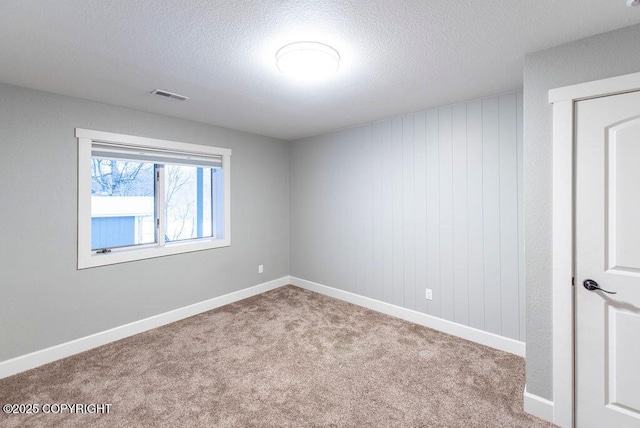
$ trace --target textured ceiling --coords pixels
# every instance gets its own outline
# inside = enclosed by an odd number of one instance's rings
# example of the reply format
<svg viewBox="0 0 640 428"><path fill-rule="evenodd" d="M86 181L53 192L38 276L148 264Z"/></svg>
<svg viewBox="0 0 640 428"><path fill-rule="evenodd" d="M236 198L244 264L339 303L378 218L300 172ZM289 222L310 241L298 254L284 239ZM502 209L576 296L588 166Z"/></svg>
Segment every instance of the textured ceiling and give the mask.
<svg viewBox="0 0 640 428"><path fill-rule="evenodd" d="M0 82L94 100L285 139L294 139L378 119L516 89L521 86L524 54L640 22L640 8L626 8L624 0L485 0L473 2L458 0L298 0L294 1L260 0L57 0L0 0ZM320 41L336 48L342 56L341 70L331 79L315 83L290 81L275 69L274 58L276 50L286 43L302 40ZM185 103L148 94L155 87L192 97Z"/></svg>

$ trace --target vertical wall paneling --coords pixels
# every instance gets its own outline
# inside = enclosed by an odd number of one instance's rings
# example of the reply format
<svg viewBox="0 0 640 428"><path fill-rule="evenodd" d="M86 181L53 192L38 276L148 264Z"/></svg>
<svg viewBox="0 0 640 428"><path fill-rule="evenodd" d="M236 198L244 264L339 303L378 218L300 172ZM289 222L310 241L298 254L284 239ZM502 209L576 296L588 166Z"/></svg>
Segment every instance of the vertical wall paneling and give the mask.
<svg viewBox="0 0 640 428"><path fill-rule="evenodd" d="M518 244L524 243L524 159L523 102L523 92L518 90L516 103L517 113L516 119L517 121L517 147L518 169ZM520 325L519 334L520 340L526 342L526 312L525 289L525 270L524 245L518 245L518 271L519 309Z"/></svg>
<svg viewBox="0 0 640 428"><path fill-rule="evenodd" d="M467 160L467 104L459 104L453 107L452 116L452 145L453 173L452 177L453 203L453 279L454 301L454 321L468 326L469 320L468 259L468 230L467 189L468 185L467 174L468 169Z"/></svg>
<svg viewBox="0 0 640 428"><path fill-rule="evenodd" d="M517 164L517 104L516 92L499 96L500 150L500 227L501 275L500 280L502 301L501 306L502 316L501 334L508 337L519 337L519 304L518 287L513 285L518 285L518 258L517 189L518 179Z"/></svg>
<svg viewBox="0 0 640 428"><path fill-rule="evenodd" d="M482 100L467 103L467 171L468 193L467 207L468 251L469 299L469 325L484 331L485 319L484 270L484 238L483 205L483 143L482 120Z"/></svg>
<svg viewBox="0 0 640 428"><path fill-rule="evenodd" d="M483 99L483 191L484 265L485 315L485 329L491 333L501 334L501 291L500 280L501 276L500 263L501 259L500 242L500 173L499 169L500 163L499 124L499 97Z"/></svg>
<svg viewBox="0 0 640 428"><path fill-rule="evenodd" d="M414 192L415 184L414 159L415 155L414 140L414 115L403 116L403 213L403 229L404 235L403 240L404 246L403 250L404 270L404 306L410 309L415 309L415 213Z"/></svg>
<svg viewBox="0 0 640 428"><path fill-rule="evenodd" d="M324 212L327 219L330 223L330 227L327 234L324 238L327 242L327 250L331 254L327 254L328 266L331 270L324 275L337 287L340 284L339 277L338 254L340 242L340 227L339 202L341 198L340 193L333 190L338 183L342 160L334 158L333 162L327 162L326 174L324 178L331 190L324 201ZM323 152L330 152L334 151L336 132L326 136L322 144ZM290 167L292 177L298 177L295 173L299 167L304 167L305 165L297 165L292 161ZM292 250L290 259L297 257ZM293 191L290 195L290 201L294 198ZM295 207L290 203L292 212ZM319 236L315 239L322 239L324 236ZM291 222L295 221L292 215ZM293 260L291 267L295 266Z"/></svg>
<svg viewBox="0 0 640 428"><path fill-rule="evenodd" d="M351 256L349 260L353 268L353 279L354 293L361 295L365 295L363 281L367 273L363 261L366 249L363 239L363 201L366 190L362 182L362 170L366 167L366 163L365 159L367 155L363 149L362 127L351 128L352 134L352 140L351 145L355 148L351 164L352 196L353 222L351 226L354 232L351 247ZM354 160L357 156L363 157L354 162Z"/></svg>
<svg viewBox="0 0 640 428"><path fill-rule="evenodd" d="M332 205L329 209L333 214L334 224L335 230L333 254L333 267L335 278L335 287L342 287L343 283L343 269L340 261L342 256L342 244L344 240L343 233L343 204L342 202L345 196L344 192L335 192L335 189L332 194ZM332 171L336 175L332 175L329 179L332 183L333 189L341 185L342 172L346 169L346 161L343 157L339 157L328 163L333 165ZM334 152L339 151L339 148L343 142L343 136L337 133L332 133L333 141L328 144L328 152Z"/></svg>
<svg viewBox="0 0 640 428"><path fill-rule="evenodd" d="M515 339L524 340L524 322L522 206L522 91L427 111L343 130L293 143L296 154L291 167L293 232L291 243L291 270L299 277L369 297ZM427 287L433 291L433 300L427 300L425 294Z"/></svg>
<svg viewBox="0 0 640 428"><path fill-rule="evenodd" d="M340 261L343 240L342 233L343 226L342 224L343 220L341 215L339 215L342 211L342 201L344 198L344 192L334 192L330 202L332 205L329 210L338 214L334 218L335 222L335 233L333 240L335 244L333 250L333 268L335 272L335 286L339 288L343 288L342 268ZM335 158L333 162L329 162L332 173L329 179L334 186L338 186L346 161L342 156ZM343 137L338 133L333 133L332 136L336 141L328 142L327 152L331 153L337 151ZM297 253L292 246L291 251L293 261L293 255ZM292 195L290 203L293 211L294 204L291 203L294 200ZM304 165L295 169L304 170ZM294 171L294 164L289 168ZM297 177L297 175L293 175L291 178Z"/></svg>
<svg viewBox="0 0 640 428"><path fill-rule="evenodd" d="M337 287L347 290L345 266L342 261L346 256L346 220L344 215L337 215L337 224L338 236L336 252ZM338 174L335 185L344 186L341 181L347 170L348 160L345 152L340 158L334 159L338 165ZM337 202L335 208L342 214L344 213L346 206L348 195L343 186L343 191L337 193ZM346 144L347 140L345 133L336 133L337 143L331 146L333 150L340 150L335 146L342 146Z"/></svg>
<svg viewBox="0 0 640 428"><path fill-rule="evenodd" d="M327 220L327 224L312 234L315 241L319 243L324 253L321 261L317 267L319 276L330 283L337 284L338 275L337 262L339 212L336 208L338 204L339 195L333 190L339 179L340 162L336 160L335 162L329 162L319 166L321 183L318 183L320 200L315 201L314 206L323 216ZM333 146L337 144L335 140L335 134L329 134L321 137L316 150L309 150L315 158L330 150L334 150ZM307 228L306 223L297 223L299 228ZM296 167L295 163L291 163L291 168ZM291 253L292 258L295 253Z"/></svg>
<svg viewBox="0 0 640 428"><path fill-rule="evenodd" d="M431 110L426 113L426 139L427 193L427 287L432 290L434 300L428 302L427 308L430 315L440 317L440 226L439 157L439 114L438 110Z"/></svg>
<svg viewBox="0 0 640 428"><path fill-rule="evenodd" d="M439 109L439 156L440 204L440 279L441 317L448 320L454 320L453 245L453 162L452 139L452 106Z"/></svg>
<svg viewBox="0 0 640 428"><path fill-rule="evenodd" d="M347 168L343 176L343 180L347 186L347 198L345 202L345 212L350 214L345 216L347 227L346 226L345 246L347 250L345 256L342 262L345 266L346 276L346 281L345 285L348 291L355 293L359 293L358 287L362 273L358 270L361 263L361 253L362 249L359 241L360 233L360 226L359 222L361 213L360 196L363 190L358 188L358 182L359 176L358 171L362 163L359 157L363 154L359 151L360 141L358 140L359 128L350 128L345 131L347 138L344 149L347 151Z"/></svg>
<svg viewBox="0 0 640 428"><path fill-rule="evenodd" d="M368 297L373 297L373 223L372 219L373 207L372 201L373 189L371 176L373 160L372 141L372 125L368 124L359 128L362 142L361 152L364 159L361 163L360 176L360 181L362 189L361 193L361 232L362 238L361 243L362 267L361 293Z"/></svg>
<svg viewBox="0 0 640 428"><path fill-rule="evenodd" d="M337 287L350 292L350 284L348 284L347 271L347 266L344 262L347 256L348 244L348 239L347 216L343 214L348 211L347 205L349 201L348 183L340 183L347 174L349 161L347 148L343 149L339 148L348 145L348 134L345 132L336 133L338 142L334 147L334 150L338 150L342 152L342 156L335 159L339 166L338 176L335 184L342 189L338 194L338 198L336 208L340 213L337 223L338 227L338 245L336 251L336 266L338 273Z"/></svg>
<svg viewBox="0 0 640 428"><path fill-rule="evenodd" d="M372 210L372 249L373 299L384 301L383 286L384 278L383 245L383 230L384 220L383 216L384 202L383 180L385 176L384 172L387 165L383 157L384 153L383 146L382 122L377 122L372 124L371 131L371 154L372 158L371 167L369 174L372 184L371 202Z"/></svg>
<svg viewBox="0 0 640 428"><path fill-rule="evenodd" d="M392 138L393 142L392 177L393 186L392 190L393 208L393 233L392 237L393 259L393 304L404 306L404 247L403 240L404 234L403 185L403 140L402 136L403 130L402 117L392 119Z"/></svg>
<svg viewBox="0 0 640 428"><path fill-rule="evenodd" d="M383 286L383 290L384 302L393 303L393 200L392 196L393 188L392 178L393 170L393 132L391 120L387 120L382 123L382 133L384 160L382 185L383 219L382 231L383 231L382 243L383 247L383 273L384 277Z"/></svg>
<svg viewBox="0 0 640 428"><path fill-rule="evenodd" d="M427 287L427 194L426 185L427 181L426 164L426 114L423 112L416 114L414 118L414 164L415 184L414 188L415 220L415 310L427 313L427 301L425 298L425 291Z"/></svg>

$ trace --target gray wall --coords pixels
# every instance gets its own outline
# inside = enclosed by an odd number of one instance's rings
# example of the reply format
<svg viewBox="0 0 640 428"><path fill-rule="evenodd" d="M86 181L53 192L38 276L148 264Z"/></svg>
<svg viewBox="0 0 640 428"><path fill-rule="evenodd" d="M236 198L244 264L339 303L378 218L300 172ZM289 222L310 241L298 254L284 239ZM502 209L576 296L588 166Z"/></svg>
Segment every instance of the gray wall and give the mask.
<svg viewBox="0 0 640 428"><path fill-rule="evenodd" d="M552 231L552 108L548 103L548 91L553 88L640 71L640 52L638 48L640 37L640 26L634 26L599 35L526 56L524 69L525 153L525 228L527 323L527 392L552 400L552 249L551 245Z"/></svg>
<svg viewBox="0 0 640 428"><path fill-rule="evenodd" d="M38 350L288 275L289 271L288 143L273 139L187 121L0 84L0 361ZM77 140L73 137L75 127L232 148L232 247L184 254L78 271L76 243L77 229ZM265 264L265 274L257 274L257 264Z"/></svg>
<svg viewBox="0 0 640 428"><path fill-rule="evenodd" d="M291 169L291 275L429 314L515 339L524 340L524 295L519 211L522 132L522 92L512 93L395 118L293 142L290 149ZM433 302L425 299L426 287L433 289Z"/></svg>

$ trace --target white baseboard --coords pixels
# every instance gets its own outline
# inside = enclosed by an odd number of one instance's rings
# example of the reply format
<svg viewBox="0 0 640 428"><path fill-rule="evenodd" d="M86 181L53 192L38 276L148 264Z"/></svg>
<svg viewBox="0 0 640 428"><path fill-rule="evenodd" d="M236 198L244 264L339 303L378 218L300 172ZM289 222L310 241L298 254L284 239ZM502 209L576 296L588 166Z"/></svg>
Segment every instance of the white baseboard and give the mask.
<svg viewBox="0 0 640 428"><path fill-rule="evenodd" d="M528 392L527 393L526 384L523 394L523 403L524 411L547 421L553 423L554 411L554 404L553 402Z"/></svg>
<svg viewBox="0 0 640 428"><path fill-rule="evenodd" d="M28 354L0 362L0 379L85 351L186 318L250 297L290 284L290 277L286 276L281 278L194 304L127 324Z"/></svg>
<svg viewBox="0 0 640 428"><path fill-rule="evenodd" d="M446 320L391 304L341 290L295 277L290 277L291 284L312 291L342 300L418 324L477 343L520 356L525 358L525 343Z"/></svg>
<svg viewBox="0 0 640 428"><path fill-rule="evenodd" d="M0 379L82 352L177 321L250 297L290 284L393 316L487 346L524 357L525 353L525 343L408 309L299 278L286 276L278 279L191 305L117 327L101 332L18 357L0 362ZM533 410L528 413L544 418L535 412L540 406L538 400L547 401L535 396L528 400L535 403L529 405ZM525 411L527 404L527 394L525 390Z"/></svg>

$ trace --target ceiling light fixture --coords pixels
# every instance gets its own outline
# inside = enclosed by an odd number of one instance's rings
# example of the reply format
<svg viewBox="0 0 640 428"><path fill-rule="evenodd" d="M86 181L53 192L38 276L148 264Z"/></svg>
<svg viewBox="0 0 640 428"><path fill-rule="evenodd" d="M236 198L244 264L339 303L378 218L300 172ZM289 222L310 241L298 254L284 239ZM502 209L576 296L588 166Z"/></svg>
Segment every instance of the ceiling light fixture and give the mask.
<svg viewBox="0 0 640 428"><path fill-rule="evenodd" d="M277 51L276 56L276 64L279 71L288 76L304 80L321 79L329 76L337 72L340 61L340 55L335 49L325 44L316 42L295 42L284 46Z"/></svg>

